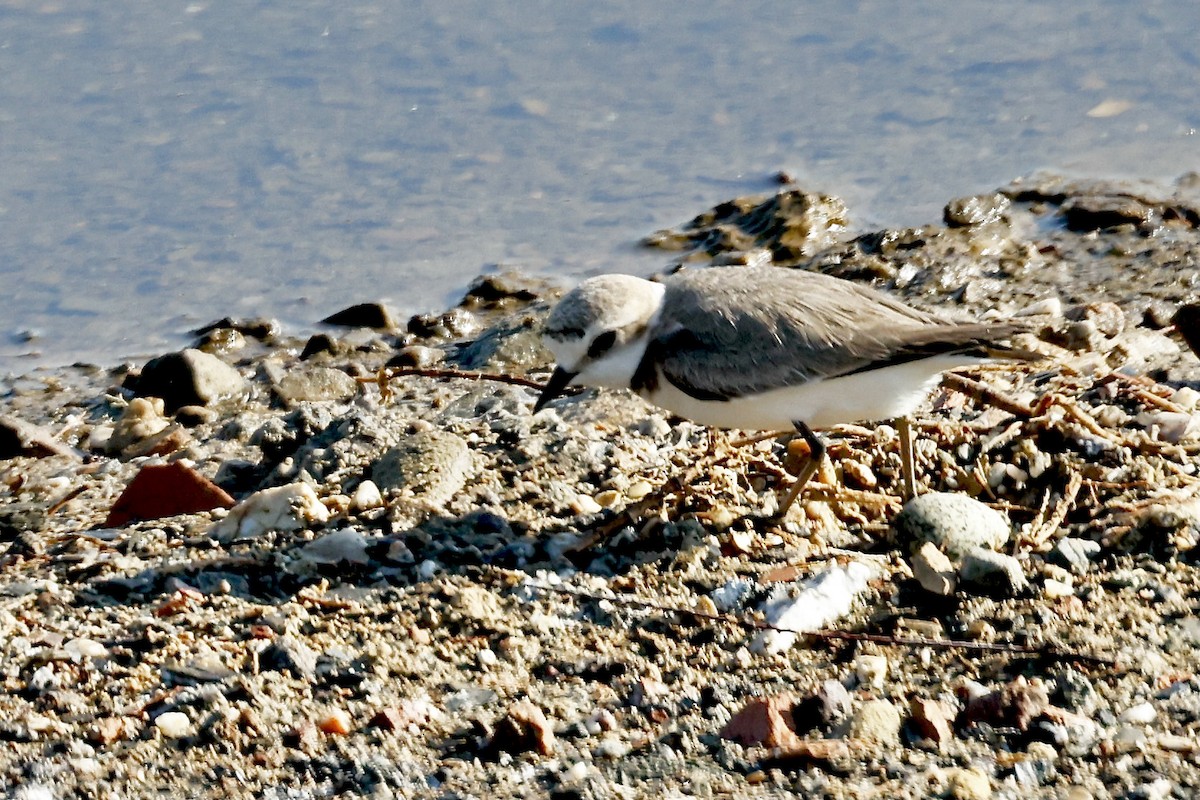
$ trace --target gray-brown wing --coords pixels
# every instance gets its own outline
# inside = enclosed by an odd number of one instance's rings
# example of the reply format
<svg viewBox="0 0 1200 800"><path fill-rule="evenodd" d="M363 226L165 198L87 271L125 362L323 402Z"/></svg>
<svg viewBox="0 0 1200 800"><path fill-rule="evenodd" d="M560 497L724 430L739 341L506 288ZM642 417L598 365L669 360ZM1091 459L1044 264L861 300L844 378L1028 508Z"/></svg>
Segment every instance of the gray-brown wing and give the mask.
<svg viewBox="0 0 1200 800"><path fill-rule="evenodd" d="M668 282L661 315L652 333L643 367L635 378L635 388L652 386L660 374L689 394L702 399L723 399L873 369L933 354L968 351L1009 335L1021 327L1010 324L952 323L914 309L869 288L837 278L795 270L750 267L700 270L681 274Z"/></svg>

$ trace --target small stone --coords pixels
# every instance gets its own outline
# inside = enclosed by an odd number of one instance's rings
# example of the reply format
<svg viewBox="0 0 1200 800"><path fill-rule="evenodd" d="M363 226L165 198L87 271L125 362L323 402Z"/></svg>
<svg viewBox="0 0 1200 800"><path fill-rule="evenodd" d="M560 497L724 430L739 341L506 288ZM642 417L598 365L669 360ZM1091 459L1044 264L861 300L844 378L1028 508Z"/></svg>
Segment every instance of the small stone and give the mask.
<svg viewBox="0 0 1200 800"><path fill-rule="evenodd" d="M371 560L367 553L368 538L353 528L345 528L317 538L300 549L300 555L303 560L316 565L354 564L363 565L369 564Z"/></svg>
<svg viewBox="0 0 1200 800"><path fill-rule="evenodd" d="M0 415L0 460L9 459L24 455L43 457L55 455L65 455L75 459L80 458L74 449L56 440L50 432L43 428L9 415Z"/></svg>
<svg viewBox="0 0 1200 800"><path fill-rule="evenodd" d="M888 661L885 656L872 654L863 654L855 657L854 666L860 685L876 689L882 689L888 674Z"/></svg>
<svg viewBox="0 0 1200 800"><path fill-rule="evenodd" d="M1067 537L1059 540L1047 556L1049 562L1066 568L1076 575L1083 575L1088 571L1092 559L1096 557L1102 550L1101 546L1098 542Z"/></svg>
<svg viewBox="0 0 1200 800"><path fill-rule="evenodd" d="M850 713L853 703L851 696L841 681L830 679L824 681L815 693L797 703L793 709L791 717L797 731L806 731L822 725L827 726L843 719Z"/></svg>
<svg viewBox="0 0 1200 800"><path fill-rule="evenodd" d="M164 415L164 401L160 398L133 397L130 401L113 427L112 433L103 444L104 451L111 455L119 454L125 449L166 429L171 423Z"/></svg>
<svg viewBox="0 0 1200 800"><path fill-rule="evenodd" d="M161 397L168 412L172 412L185 405L209 405L242 392L246 384L245 380L237 370L217 357L194 348L157 357L147 363L136 378L131 375L125 383L141 397Z"/></svg>
<svg viewBox="0 0 1200 800"><path fill-rule="evenodd" d="M756 698L749 701L724 725L719 734L721 738L740 743L744 746L791 747L799 743L792 716L794 699L786 695L776 695L770 697Z"/></svg>
<svg viewBox="0 0 1200 800"><path fill-rule="evenodd" d="M983 695L970 698L962 715L964 724L971 725L977 722L985 722L995 727L1015 727L1023 731L1028 729L1032 720L1045 712L1050 705L1047 690L1039 683L1031 683L1021 677L997 690Z"/></svg>
<svg viewBox="0 0 1200 800"><path fill-rule="evenodd" d="M625 494L630 500L637 501L642 499L649 495L653 490L653 486L646 481L642 480L633 483L626 489Z"/></svg>
<svg viewBox="0 0 1200 800"><path fill-rule="evenodd" d="M945 703L925 698L913 698L910 702L910 725L919 737L932 742L940 748L953 739L953 728L952 724L954 713Z"/></svg>
<svg viewBox="0 0 1200 800"><path fill-rule="evenodd" d="M310 681L315 677L318 654L301 640L289 635L284 635L276 638L258 657L259 669L267 671L289 672L296 677Z"/></svg>
<svg viewBox="0 0 1200 800"><path fill-rule="evenodd" d="M840 464L843 476L843 481L848 487L868 490L875 489L878 485L877 477L868 465L853 459L845 459Z"/></svg>
<svg viewBox="0 0 1200 800"><path fill-rule="evenodd" d="M309 367L304 369L293 369L286 372L274 386L274 393L287 404L294 404L302 402L345 402L359 393L359 383L344 371L328 367Z"/></svg>
<svg viewBox="0 0 1200 800"><path fill-rule="evenodd" d="M100 642L85 638L75 638L66 642L63 646L63 650L69 654L74 660L79 661L86 659L97 659L107 657L108 649Z"/></svg>
<svg viewBox="0 0 1200 800"><path fill-rule="evenodd" d="M155 728L164 736L173 739L183 738L192 734L192 724L186 713L175 711L170 711L160 714L154 721Z"/></svg>
<svg viewBox="0 0 1200 800"><path fill-rule="evenodd" d="M364 480L358 484L351 496L351 509L357 513L383 507L385 502L377 485L372 480Z"/></svg>
<svg viewBox="0 0 1200 800"><path fill-rule="evenodd" d="M1048 578L1044 580L1043 589L1043 596L1051 600L1074 596L1074 588L1071 582Z"/></svg>
<svg viewBox="0 0 1200 800"><path fill-rule="evenodd" d="M899 710L890 701L879 699L862 703L850 719L848 736L886 746L898 743L902 720Z"/></svg>
<svg viewBox="0 0 1200 800"><path fill-rule="evenodd" d="M150 464L143 467L121 494L110 510L105 522L105 527L119 527L136 520L148 520L209 511L218 508L231 508L235 502L224 490L190 467L178 461L160 465Z"/></svg>
<svg viewBox="0 0 1200 800"><path fill-rule="evenodd" d="M577 494L570 504L571 509L577 514L583 516L589 516L600 513L604 508L590 496L582 494Z"/></svg>
<svg viewBox="0 0 1200 800"><path fill-rule="evenodd" d="M464 440L455 434L435 429L413 434L378 458L371 467L371 479L384 491L402 489L435 504L442 503L453 497L465 485L471 465L470 452Z"/></svg>
<svg viewBox="0 0 1200 800"><path fill-rule="evenodd" d="M191 331L192 335L201 336L216 330L233 330L245 336L264 341L271 340L279 334L280 326L276 320L265 318L234 318L226 317Z"/></svg>
<svg viewBox="0 0 1200 800"><path fill-rule="evenodd" d="M321 732L332 735L346 735L352 731L352 724L348 713L341 709L335 709L317 720L316 725Z"/></svg>
<svg viewBox="0 0 1200 800"><path fill-rule="evenodd" d="M1147 725L1153 722L1157 717L1157 711L1153 705L1147 702L1144 702L1128 708L1120 714L1119 719L1124 722L1135 724Z"/></svg>
<svg viewBox="0 0 1200 800"><path fill-rule="evenodd" d="M977 768L963 769L965 768L954 767L947 771L947 796L953 800L989 800L992 796L992 789L990 780L987 775Z"/></svg>
<svg viewBox="0 0 1200 800"><path fill-rule="evenodd" d="M490 748L515 754L523 752L533 751L545 756L553 755L556 745L556 738L552 728L542 710L528 700L521 700L511 706L506 716L499 721L490 742Z"/></svg>
<svg viewBox="0 0 1200 800"><path fill-rule="evenodd" d="M210 535L222 542L259 537L269 531L281 531L286 532L302 530L312 523L323 523L329 520L329 511L320 501L315 492L308 484L296 483L262 490L250 496L234 507L226 517L215 524L210 530Z"/></svg>
<svg viewBox="0 0 1200 800"><path fill-rule="evenodd" d="M395 328L396 324L394 316L384 304L377 302L370 302L357 304L343 309L321 320L325 324L347 327L361 327L390 330Z"/></svg>
<svg viewBox="0 0 1200 800"><path fill-rule="evenodd" d="M124 738L126 734L124 720L118 717L103 717L96 721L89 732L88 739L96 744L107 745Z"/></svg>
<svg viewBox="0 0 1200 800"><path fill-rule="evenodd" d="M957 559L973 548L999 549L1010 539L1011 529L1008 519L997 511L964 494L942 493L929 493L915 498L907 503L895 519L893 524L901 541L915 548L924 542L931 542L952 559Z"/></svg>
<svg viewBox="0 0 1200 800"><path fill-rule="evenodd" d="M974 549L964 555L959 571L959 589L978 592L992 597L1009 598L1018 596L1028 585L1019 561L1015 558L1002 553L981 549Z"/></svg>
<svg viewBox="0 0 1200 800"><path fill-rule="evenodd" d="M943 218L948 227L971 227L998 221L1004 218L1011 208L1011 200L1000 192L970 197L960 198L951 201L944 207Z"/></svg>
<svg viewBox="0 0 1200 800"><path fill-rule="evenodd" d="M956 572L950 559L931 542L923 542L911 559L911 567L915 578L926 591L941 596L948 596L954 593L957 582Z"/></svg>
<svg viewBox="0 0 1200 800"><path fill-rule="evenodd" d="M326 333L318 333L311 336L307 341L299 356L300 361L308 361L319 355L325 354L334 355L346 352L351 348Z"/></svg>
<svg viewBox="0 0 1200 800"><path fill-rule="evenodd" d="M443 351L437 348L414 344L406 346L397 351L395 355L387 361L386 366L391 367L418 369L424 369L429 368L442 361L444 356Z"/></svg>

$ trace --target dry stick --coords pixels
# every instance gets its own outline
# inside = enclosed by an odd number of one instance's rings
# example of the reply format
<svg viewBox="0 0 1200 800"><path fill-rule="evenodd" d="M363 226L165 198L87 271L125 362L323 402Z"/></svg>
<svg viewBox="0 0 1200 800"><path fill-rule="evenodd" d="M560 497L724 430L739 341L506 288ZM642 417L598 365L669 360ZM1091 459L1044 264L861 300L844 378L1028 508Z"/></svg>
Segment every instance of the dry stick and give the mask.
<svg viewBox="0 0 1200 800"><path fill-rule="evenodd" d="M1033 409L1026 404L995 388L984 383L953 372L943 374L943 384L963 393L978 401L986 403L1018 416L1025 417L1033 416Z"/></svg>
<svg viewBox="0 0 1200 800"><path fill-rule="evenodd" d="M753 630L767 630L804 636L824 641L857 641L896 646L968 650L1085 661L1110 666L1117 665L1114 658L1064 649L1049 645L1040 646L917 637L904 637L881 634L859 633L831 629L797 630L733 614L712 614L691 609L669 606L638 598L600 595L576 589L546 586L526 580L523 584L543 593L566 595L598 602L608 602L623 606L641 608L717 622L722 622Z"/></svg>
<svg viewBox="0 0 1200 800"><path fill-rule="evenodd" d="M361 383L380 383L398 377L414 376L441 379L460 379L497 382L541 390L547 386L544 382L505 374L468 371L449 369L438 369L407 367L384 367L377 376L356 378ZM573 394L582 391L576 387L569 387L563 392Z"/></svg>
<svg viewBox="0 0 1200 800"><path fill-rule="evenodd" d="M46 514L48 516L54 514L62 508L73 499L81 494L86 490L87 486L78 486L73 489L47 509Z"/></svg>

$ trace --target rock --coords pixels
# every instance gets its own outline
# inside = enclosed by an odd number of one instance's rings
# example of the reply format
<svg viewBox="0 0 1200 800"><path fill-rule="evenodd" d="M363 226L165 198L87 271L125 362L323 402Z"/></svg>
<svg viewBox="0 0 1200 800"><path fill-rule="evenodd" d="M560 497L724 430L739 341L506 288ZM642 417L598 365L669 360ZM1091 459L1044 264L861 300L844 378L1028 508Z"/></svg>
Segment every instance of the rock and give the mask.
<svg viewBox="0 0 1200 800"><path fill-rule="evenodd" d="M0 415L0 460L13 458L24 455L39 457L62 455L75 459L80 458L75 450L62 442L57 441L51 433L43 428L9 415Z"/></svg>
<svg viewBox="0 0 1200 800"><path fill-rule="evenodd" d="M504 718L499 721L489 743L489 749L499 750L515 754L532 751L544 756L554 755L556 740L554 732L542 710L528 700L522 700L513 704Z"/></svg>
<svg viewBox="0 0 1200 800"><path fill-rule="evenodd" d="M767 622L783 630L768 630L757 635L751 644L751 651L772 654L781 652L791 647L800 632L815 630L827 627L851 610L855 601L867 590L870 581L878 572L878 567L870 562L854 561L843 566L839 565L827 569L802 583L789 594L784 583L761 608Z"/></svg>
<svg viewBox="0 0 1200 800"><path fill-rule="evenodd" d="M185 713L177 711L169 711L161 714L153 720L155 727L164 737L174 739L184 738L192 733L192 723Z"/></svg>
<svg viewBox="0 0 1200 800"><path fill-rule="evenodd" d="M1001 220L1011 210L1011 200L999 192L971 197L959 198L951 201L943 208L943 221L950 227L968 227L981 225Z"/></svg>
<svg viewBox="0 0 1200 800"><path fill-rule="evenodd" d="M295 483L262 490L250 496L234 507L226 517L215 524L210 530L210 535L222 542L256 537L273 530L286 532L301 530L313 523L323 523L329 520L329 513L309 484Z"/></svg>
<svg viewBox="0 0 1200 800"><path fill-rule="evenodd" d="M301 640L289 635L283 635L276 638L258 657L259 668L263 670L289 672L297 678L310 681L315 678L318 657L316 652Z"/></svg>
<svg viewBox="0 0 1200 800"><path fill-rule="evenodd" d="M998 690L968 699L966 706L961 715L962 724L968 726L984 721L994 727L1014 727L1023 731L1028 729L1032 720L1044 714L1050 706L1048 694L1041 682L1031 683L1021 676Z"/></svg>
<svg viewBox="0 0 1200 800"><path fill-rule="evenodd" d="M915 578L926 591L941 596L948 596L954 593L957 582L956 574L953 563L932 542L923 542L911 558L911 567Z"/></svg>
<svg viewBox="0 0 1200 800"><path fill-rule="evenodd" d="M989 550L979 548L966 552L959 569L959 589L978 592L992 597L1007 598L1018 596L1028 585L1019 561L1011 556Z"/></svg>
<svg viewBox="0 0 1200 800"><path fill-rule="evenodd" d="M889 667L887 658L883 655L871 654L859 654L854 661L854 669L860 686L877 690L882 689L886 681Z"/></svg>
<svg viewBox="0 0 1200 800"><path fill-rule="evenodd" d="M471 464L469 449L461 437L442 430L430 430L414 434L378 458L370 468L371 478L382 491L403 490L431 503L440 504L450 499L464 486Z"/></svg>
<svg viewBox="0 0 1200 800"><path fill-rule="evenodd" d="M792 714L794 700L788 695L776 695L769 697L755 698L746 703L725 725L720 732L721 738L737 742L747 747L761 745L767 747L795 747L799 742Z"/></svg>
<svg viewBox="0 0 1200 800"><path fill-rule="evenodd" d="M1120 195L1081 195L1069 199L1062 204L1060 211L1065 220L1067 228L1073 231L1082 232L1114 227L1127 224L1137 226L1153 224L1160 214L1153 205L1140 198Z"/></svg>
<svg viewBox="0 0 1200 800"><path fill-rule="evenodd" d="M850 713L852 706L852 698L842 682L833 679L823 681L817 692L796 704L792 712L792 718L797 732L810 730L820 725L827 726L844 718Z"/></svg>
<svg viewBox="0 0 1200 800"><path fill-rule="evenodd" d="M1098 542L1068 537L1058 540L1047 556L1047 561L1067 569L1077 575L1084 575L1088 571L1092 559L1100 553L1102 548Z"/></svg>
<svg viewBox="0 0 1200 800"><path fill-rule="evenodd" d="M276 395L287 404L294 404L302 402L347 401L359 393L359 383L344 371L328 367L309 367L301 369L292 369L286 372L273 388Z"/></svg>
<svg viewBox="0 0 1200 800"><path fill-rule="evenodd" d="M368 302L354 305L343 309L321 320L325 324L347 327L363 327L377 329L393 330L397 327L394 316L384 304L377 302Z"/></svg>
<svg viewBox="0 0 1200 800"><path fill-rule="evenodd" d="M348 352L350 348L326 333L318 333L311 336L307 341L299 356L300 361L307 361L318 355L325 354L335 355Z"/></svg>
<svg viewBox="0 0 1200 800"><path fill-rule="evenodd" d="M208 511L218 508L231 508L235 501L221 488L193 469L180 462L158 465L151 464L142 468L122 493L110 510L104 524L107 527L119 527L135 520L147 520Z"/></svg>
<svg viewBox="0 0 1200 800"><path fill-rule="evenodd" d="M391 358L387 361L386 366L391 367L423 369L431 367L443 360L444 354L440 349L414 344L402 348Z"/></svg>
<svg viewBox="0 0 1200 800"><path fill-rule="evenodd" d="M224 330L235 331L245 336L257 339L261 341L268 341L278 336L280 329L279 323L275 320L267 318L253 318L239 319L226 317L193 330L191 335L202 336L215 331Z"/></svg>
<svg viewBox="0 0 1200 800"><path fill-rule="evenodd" d="M334 735L346 735L352 731L352 724L349 716L347 712L341 709L334 709L317 720L316 725L319 730L327 734Z"/></svg>
<svg viewBox="0 0 1200 800"><path fill-rule="evenodd" d="M1144 702L1132 706L1128 708L1120 714L1119 719L1124 722L1141 725L1147 725L1153 722L1158 716L1157 711L1151 703Z"/></svg>
<svg viewBox="0 0 1200 800"><path fill-rule="evenodd" d="M365 536L352 528L344 529L322 536L307 544L300 551L302 560L315 565L334 565L345 563L364 565L372 561L366 553L368 541Z"/></svg>
<svg viewBox="0 0 1200 800"><path fill-rule="evenodd" d="M166 354L148 362L136 379L128 378L125 384L140 396L162 398L167 411L172 413L181 406L192 405L206 406L242 392L246 383L238 371L215 356L190 348L179 352Z"/></svg>
<svg viewBox="0 0 1200 800"><path fill-rule="evenodd" d="M898 744L902 720L899 710L889 701L880 699L864 702L850 718L848 732L850 737L887 746Z"/></svg>
<svg viewBox="0 0 1200 800"><path fill-rule="evenodd" d="M896 517L893 524L900 540L914 548L925 542L931 542L952 559L958 559L973 548L999 549L1010 539L1011 529L1008 519L997 511L964 494L944 493L929 493L910 500Z"/></svg>
<svg viewBox="0 0 1200 800"><path fill-rule="evenodd" d="M921 739L928 740L941 748L954 738L952 722L955 713L944 703L926 698L913 698L910 702L910 727Z"/></svg>
<svg viewBox="0 0 1200 800"><path fill-rule="evenodd" d="M385 502L377 485L372 480L364 480L358 484L351 496L351 509L357 513L383 507Z"/></svg>
<svg viewBox="0 0 1200 800"><path fill-rule="evenodd" d="M1190 303L1179 306L1172 319L1173 324L1195 355L1200 356L1200 303Z"/></svg>
<svg viewBox="0 0 1200 800"><path fill-rule="evenodd" d="M978 768L963 768L955 767L947 770L947 791L946 796L954 800L989 800L992 796L992 789L989 777Z"/></svg>

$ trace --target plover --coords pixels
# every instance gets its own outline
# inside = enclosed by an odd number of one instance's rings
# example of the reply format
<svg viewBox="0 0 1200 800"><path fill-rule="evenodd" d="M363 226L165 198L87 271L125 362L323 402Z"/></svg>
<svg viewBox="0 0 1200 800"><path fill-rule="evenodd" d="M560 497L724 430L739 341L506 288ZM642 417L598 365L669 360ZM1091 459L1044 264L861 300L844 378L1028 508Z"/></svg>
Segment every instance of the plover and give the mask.
<svg viewBox="0 0 1200 800"><path fill-rule="evenodd" d="M783 515L819 466L826 447L811 428L904 418L912 413L947 370L982 363L995 354L999 341L1028 326L1027 322L962 322L920 311L871 288L831 276L794 269L746 266L687 269L658 282L618 273L591 277L566 294L549 315L542 335L558 364L534 407L535 413L571 385L628 389L660 407L698 423L721 428L770 431L797 430L812 453L776 514Z"/></svg>

